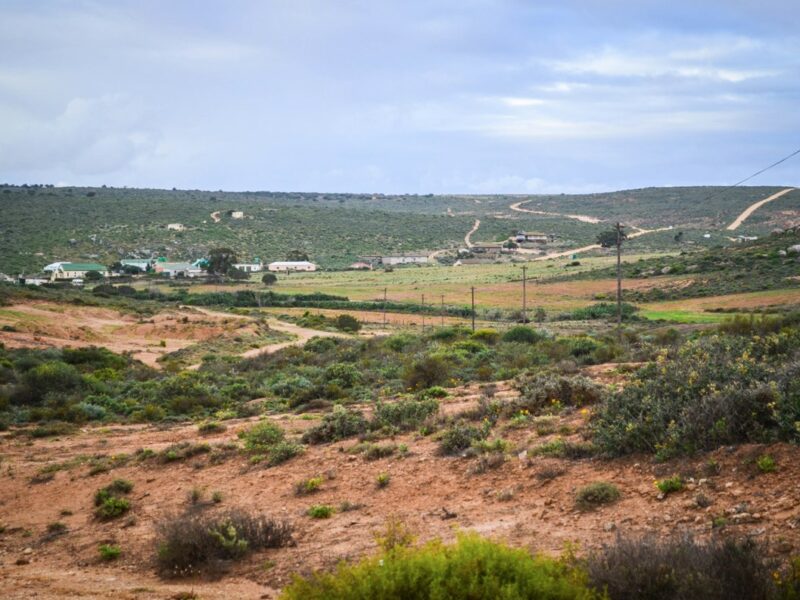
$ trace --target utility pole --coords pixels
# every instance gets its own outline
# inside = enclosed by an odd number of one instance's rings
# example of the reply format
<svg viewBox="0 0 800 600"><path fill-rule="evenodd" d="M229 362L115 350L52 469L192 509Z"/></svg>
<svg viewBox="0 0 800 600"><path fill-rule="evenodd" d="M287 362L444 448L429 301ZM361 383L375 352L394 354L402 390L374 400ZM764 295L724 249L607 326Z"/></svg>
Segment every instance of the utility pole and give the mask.
<svg viewBox="0 0 800 600"><path fill-rule="evenodd" d="M622 226L618 221L615 226L616 234L617 264L617 331L618 343L622 343L622 286L621 263L621 248L623 239L622 232Z"/></svg>
<svg viewBox="0 0 800 600"><path fill-rule="evenodd" d="M424 334L425 328L425 297L423 293L422 295L422 331Z"/></svg>
<svg viewBox="0 0 800 600"><path fill-rule="evenodd" d="M524 325L528 322L526 314L526 306L527 302L526 293L526 276L527 266L522 266L522 272L523 276L522 281L523 286L522 307L522 321Z"/></svg>
<svg viewBox="0 0 800 600"><path fill-rule="evenodd" d="M444 295L441 295L441 326L444 327L445 321L444 297Z"/></svg>
<svg viewBox="0 0 800 600"><path fill-rule="evenodd" d="M471 312L472 324L472 331L474 334L475 330L475 290L474 286L472 287L471 288L471 304L472 308Z"/></svg>
<svg viewBox="0 0 800 600"><path fill-rule="evenodd" d="M386 314L387 292L387 288L384 288L383 305L383 326L385 329L386 325Z"/></svg>

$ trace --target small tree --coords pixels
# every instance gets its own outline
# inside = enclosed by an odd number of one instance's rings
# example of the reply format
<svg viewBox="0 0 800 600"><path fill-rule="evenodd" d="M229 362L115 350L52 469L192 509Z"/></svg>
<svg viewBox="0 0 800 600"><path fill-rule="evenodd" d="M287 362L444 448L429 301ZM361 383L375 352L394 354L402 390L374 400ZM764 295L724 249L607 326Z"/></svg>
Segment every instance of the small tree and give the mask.
<svg viewBox="0 0 800 600"><path fill-rule="evenodd" d="M214 248L209 252L208 265L207 269L210 275L224 276L232 269L234 264L239 261L235 252L228 248Z"/></svg>
<svg viewBox="0 0 800 600"><path fill-rule="evenodd" d="M103 275L99 272L97 271L90 271L86 273L85 278L88 281L99 281L103 279Z"/></svg>
<svg viewBox="0 0 800 600"><path fill-rule="evenodd" d="M624 227L618 221L611 230L600 233L597 238L597 243L605 248L616 247L617 259L617 321L618 337L621 342L622 335L621 323L622 317L622 284L621 261L621 249L623 241L627 238L627 234L623 231Z"/></svg>
<svg viewBox="0 0 800 600"><path fill-rule="evenodd" d="M277 281L277 276L273 273L266 273L262 276L261 281L266 286L274 285Z"/></svg>
<svg viewBox="0 0 800 600"><path fill-rule="evenodd" d="M232 279L237 280L245 280L249 278L248 273L235 267L231 267L227 272L227 276Z"/></svg>
<svg viewBox="0 0 800 600"><path fill-rule="evenodd" d="M360 322L354 317L348 314L340 314L335 318L334 324L338 330L355 333L361 328Z"/></svg>

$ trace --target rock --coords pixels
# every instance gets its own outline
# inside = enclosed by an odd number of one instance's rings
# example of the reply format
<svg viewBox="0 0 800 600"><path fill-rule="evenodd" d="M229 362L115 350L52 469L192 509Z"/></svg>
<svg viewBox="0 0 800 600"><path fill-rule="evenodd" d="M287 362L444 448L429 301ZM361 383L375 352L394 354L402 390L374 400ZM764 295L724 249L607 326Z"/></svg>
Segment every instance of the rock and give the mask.
<svg viewBox="0 0 800 600"><path fill-rule="evenodd" d="M615 523L613 522L606 522L603 526L604 531L609 532L615 531L617 527Z"/></svg>
<svg viewBox="0 0 800 600"><path fill-rule="evenodd" d="M787 248L787 253L800 253L800 244L796 244L798 245L794 245Z"/></svg>
<svg viewBox="0 0 800 600"><path fill-rule="evenodd" d="M776 552L783 554L787 554L793 551L793 546L790 542L786 541L782 541L775 544L774 548Z"/></svg>
<svg viewBox="0 0 800 600"><path fill-rule="evenodd" d="M666 494L662 492L659 492L656 497L656 498L658 501L662 501L666 499Z"/></svg>
<svg viewBox="0 0 800 600"><path fill-rule="evenodd" d="M30 559L22 557L16 560L15 564L19 566L26 565L30 563Z"/></svg>
<svg viewBox="0 0 800 600"><path fill-rule="evenodd" d="M779 250L778 253L778 255L782 257L786 257L787 256L787 252L784 250Z"/></svg>
<svg viewBox="0 0 800 600"><path fill-rule="evenodd" d="M671 268L670 266L666 266L660 270L660 273L665 275L670 273L672 269Z"/></svg>
<svg viewBox="0 0 800 600"><path fill-rule="evenodd" d="M23 550L23 554L28 555L32 554L33 553L33 549L31 547L27 547Z"/></svg>

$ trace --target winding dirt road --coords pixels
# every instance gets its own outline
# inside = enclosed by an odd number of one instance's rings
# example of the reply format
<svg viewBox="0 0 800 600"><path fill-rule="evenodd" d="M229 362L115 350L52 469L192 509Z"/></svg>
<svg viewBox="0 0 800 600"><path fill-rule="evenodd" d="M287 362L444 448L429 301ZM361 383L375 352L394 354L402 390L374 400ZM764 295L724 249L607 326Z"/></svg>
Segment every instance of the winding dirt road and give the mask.
<svg viewBox="0 0 800 600"><path fill-rule="evenodd" d="M541 261L550 259L567 257L567 256L602 248L598 243L556 253L549 254L532 259L534 261ZM636 231L628 235L628 239L632 239L644 235L657 232L672 230L674 226L668 226L649 230L635 227ZM518 248L516 252L523 254L536 254L539 250L531 249Z"/></svg>
<svg viewBox="0 0 800 600"><path fill-rule="evenodd" d="M266 345L249 350L239 355L240 357L247 358L273 353L290 346L302 345L314 337L334 337L345 338L352 337L347 334L306 328L290 323L279 321L275 319L267 319L267 323L271 329L295 336L293 340ZM180 308L188 308L199 312L205 315L218 317L222 316L231 317L247 320L252 320L249 316L218 312L195 306L184 306ZM187 367L188 370L195 370L201 367L201 362Z"/></svg>
<svg viewBox="0 0 800 600"><path fill-rule="evenodd" d="M762 206L796 189L797 188L787 188L776 193L762 200L756 202L752 204L739 215L726 229L730 231L734 231L748 218L758 209Z"/></svg>
<svg viewBox="0 0 800 600"><path fill-rule="evenodd" d="M473 245L471 241L471 237L478 229L480 225L481 221L477 218L472 228L465 236L464 240L467 247L471 248Z"/></svg>
<svg viewBox="0 0 800 600"><path fill-rule="evenodd" d="M543 211L534 210L520 207L521 205L531 201L528 200L515 203L509 206L509 208L514 211L549 216L554 216L567 218L583 222L595 224L602 222L601 219L594 217L585 215L565 214Z"/></svg>

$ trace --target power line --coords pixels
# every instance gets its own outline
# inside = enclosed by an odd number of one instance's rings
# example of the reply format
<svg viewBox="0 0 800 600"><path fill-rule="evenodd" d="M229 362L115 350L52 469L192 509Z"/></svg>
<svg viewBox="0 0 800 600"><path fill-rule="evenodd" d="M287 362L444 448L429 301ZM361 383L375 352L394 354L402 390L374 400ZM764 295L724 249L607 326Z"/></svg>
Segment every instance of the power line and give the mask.
<svg viewBox="0 0 800 600"><path fill-rule="evenodd" d="M800 154L800 148L790 154L784 157L772 164L743 179L740 181L721 190L713 193L701 200L702 203L724 193L746 182L763 173L788 160L796 155Z"/></svg>

